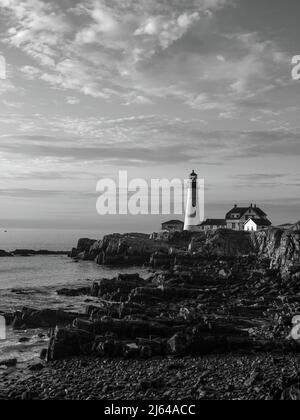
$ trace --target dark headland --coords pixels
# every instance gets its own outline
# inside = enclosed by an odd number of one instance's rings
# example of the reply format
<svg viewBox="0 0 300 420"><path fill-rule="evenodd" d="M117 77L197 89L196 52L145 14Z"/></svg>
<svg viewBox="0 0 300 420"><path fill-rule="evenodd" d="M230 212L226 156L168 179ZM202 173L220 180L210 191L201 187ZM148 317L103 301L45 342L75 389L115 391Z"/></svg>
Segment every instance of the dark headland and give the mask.
<svg viewBox="0 0 300 420"><path fill-rule="evenodd" d="M25 308L20 312L4 314L9 324L16 329L49 328L49 345L41 354L41 361L27 366L21 376L10 366L1 380L0 398L7 399L182 399L295 399L300 397L300 346L295 336L291 336L293 318L300 314L300 223L286 228L273 228L253 233L224 230L202 233L171 233L167 236L135 234L105 236L101 241L81 239L71 253L72 259L93 261L97 264L116 267L146 266L150 269L147 278L141 278L139 274L122 274L112 280L102 279L87 287L57 290L58 294L71 300L79 296L86 296L85 314L44 309L40 310ZM8 367L15 361L7 361Z"/></svg>
<svg viewBox="0 0 300 420"><path fill-rule="evenodd" d="M63 255L70 255L70 251L61 251L41 250L20 249L17 249L13 251L9 251L1 250L0 248L0 257L19 257L19 256L23 257L42 256Z"/></svg>

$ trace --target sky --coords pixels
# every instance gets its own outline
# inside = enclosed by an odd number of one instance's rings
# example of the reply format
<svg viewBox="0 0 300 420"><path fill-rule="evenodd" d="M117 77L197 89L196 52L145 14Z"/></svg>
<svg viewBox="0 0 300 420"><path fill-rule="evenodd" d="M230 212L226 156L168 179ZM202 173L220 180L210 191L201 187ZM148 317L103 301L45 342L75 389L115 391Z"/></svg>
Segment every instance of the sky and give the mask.
<svg viewBox="0 0 300 420"><path fill-rule="evenodd" d="M0 54L6 59L6 80L0 80L0 227L42 227L96 229L100 231L156 231L163 216L99 216L96 211L97 181L104 178L118 179L118 170L127 170L130 178L186 178L193 168L206 182L205 204L206 217L222 217L236 203L241 205L255 203L264 209L274 224L300 220L299 118L300 102L300 81L291 80L291 57L300 54L299 0L189 0L0 0Z"/></svg>

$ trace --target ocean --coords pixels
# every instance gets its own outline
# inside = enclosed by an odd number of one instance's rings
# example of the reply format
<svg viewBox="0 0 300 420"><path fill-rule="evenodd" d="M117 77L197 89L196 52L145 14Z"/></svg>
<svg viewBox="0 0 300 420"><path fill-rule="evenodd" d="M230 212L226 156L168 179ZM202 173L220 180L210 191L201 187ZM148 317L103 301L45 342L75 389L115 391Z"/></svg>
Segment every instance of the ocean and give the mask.
<svg viewBox="0 0 300 420"><path fill-rule="evenodd" d="M16 249L30 249L37 250L44 249L52 251L68 251L77 245L78 239L82 238L101 239L103 235L101 232L85 230L41 229L7 229L7 232L2 228L0 231L0 249L8 251L12 251Z"/></svg>
<svg viewBox="0 0 300 420"><path fill-rule="evenodd" d="M25 307L40 309L44 308L61 309L69 311L84 312L86 305L86 297L70 298L58 296L56 290L63 287L69 287L74 288L88 285L102 278L112 278L121 272L134 273L138 272L142 276L147 274L147 270L136 267L115 269L102 267L93 262L83 261L76 263L66 256L7 257L0 258L0 311L7 312L12 312ZM11 251L17 249L31 249L36 250L43 249L57 251L68 251L77 244L78 239L84 237L100 239L102 235L96 235L88 231L79 231L10 229L7 233L0 231L0 249ZM7 327L7 339L0 341L0 360L16 357L21 363L36 358L41 348L47 346L46 331L39 330L16 333ZM20 344L19 339L27 336L30 341ZM44 334L45 338L40 338L40 334ZM93 299L88 299L90 304Z"/></svg>

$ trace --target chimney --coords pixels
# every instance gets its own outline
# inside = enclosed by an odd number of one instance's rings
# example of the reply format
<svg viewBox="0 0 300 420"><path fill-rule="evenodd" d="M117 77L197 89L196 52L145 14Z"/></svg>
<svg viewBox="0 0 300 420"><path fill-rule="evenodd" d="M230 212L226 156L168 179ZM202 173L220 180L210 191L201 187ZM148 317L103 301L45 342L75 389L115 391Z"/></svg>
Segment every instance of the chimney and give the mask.
<svg viewBox="0 0 300 420"><path fill-rule="evenodd" d="M237 204L236 205L235 203L234 208L237 208Z"/></svg>

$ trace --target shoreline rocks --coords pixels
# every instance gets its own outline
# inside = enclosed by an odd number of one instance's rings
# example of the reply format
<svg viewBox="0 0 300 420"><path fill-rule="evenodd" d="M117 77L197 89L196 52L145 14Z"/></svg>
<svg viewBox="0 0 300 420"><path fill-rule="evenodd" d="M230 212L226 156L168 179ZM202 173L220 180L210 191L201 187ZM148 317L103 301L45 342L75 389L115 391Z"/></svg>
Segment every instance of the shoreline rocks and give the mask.
<svg viewBox="0 0 300 420"><path fill-rule="evenodd" d="M208 243L201 242L202 254L189 254L172 248L171 257L175 258L176 264L163 271L155 271L144 280L139 274L121 274L113 279L102 279L86 287L57 290L57 294L71 299L80 296L91 297L84 314L45 309L41 310L26 308L14 314L11 321L13 328L21 329L30 328L51 328L49 347L47 351L48 359L85 355L101 357L112 355L120 357L147 357L173 355L188 355L214 353L279 351L296 351L293 340L285 340L289 332L291 319L300 313L300 308L297 304L297 298L300 294L300 268L287 278L283 276L279 268L272 268L267 254L262 258L254 254L243 256L234 256L236 245L224 248L224 238L232 237L223 231L212 237ZM217 249L217 256L212 256L211 251L204 253L204 249ZM226 250L227 256L219 255L219 249ZM243 236L248 244L252 235ZM89 245L85 239L81 244L82 248ZM194 242L194 247L199 246Z"/></svg>
<svg viewBox="0 0 300 420"><path fill-rule="evenodd" d="M202 257L195 266L176 266L176 270L172 269L162 272L154 273L146 279L142 279L137 275L121 275L111 280L104 279L90 287L86 293L94 297L93 305L87 306L85 319L80 315L73 320L70 328L63 328L58 340L57 333L51 335L51 343L48 349L54 361L57 354L66 357L85 355L97 357L120 357L125 358L136 357L140 358L173 355L188 355L271 352L296 352L300 350L293 340L286 338L289 332L293 316L299 313L296 296L300 293L300 282L295 278L283 279L279 269L270 269L270 260L251 255L246 257L221 257L214 259ZM82 293L82 288L74 291L64 292L70 296ZM86 333L89 340L81 342L82 332ZM75 347L67 342L70 335L70 342L76 342Z"/></svg>
<svg viewBox="0 0 300 420"><path fill-rule="evenodd" d="M94 261L99 265L116 266L139 266L146 265L154 269L171 269L178 265L184 265L191 266L196 265L204 258L236 258L248 255L263 259L266 258L270 260L270 268L281 270L285 276L298 269L300 265L300 237L299 224L295 224L288 229L272 228L257 232L234 231L221 229L213 232L200 233L180 232L161 235L129 234L119 234L107 235L100 241L85 239L80 239L76 248L73 249L71 255L73 259L79 259Z"/></svg>
<svg viewBox="0 0 300 420"><path fill-rule="evenodd" d="M5 250L0 250L0 257L13 257L13 254L9 252L3 251Z"/></svg>
<svg viewBox="0 0 300 420"><path fill-rule="evenodd" d="M252 236L252 240L257 251L260 256L270 258L271 260L271 268L280 268L285 277L287 276L300 268L300 231L292 229L290 230L284 230L276 228L272 228L267 230L259 232Z"/></svg>
<svg viewBox="0 0 300 420"><path fill-rule="evenodd" d="M299 229L273 229L251 234L222 231L206 234L170 234L163 237L134 234L124 235L109 235L101 241L82 239L72 254L75 259L94 260L99 264L118 265L145 264L152 268L152 273L144 279L137 274L122 274L111 280L101 279L86 287L57 290L57 294L71 300L79 296L87 296L85 311L81 313L45 309L41 310L26 308L13 314L4 314L7 323L18 329L50 328L48 347L41 351L42 362L28 364L21 381L9 373L20 366L15 359L2 361L3 385L0 389L0 399L117 399L203 399L228 398L300 399L299 375L300 361L300 346L292 329L300 313L300 298Z"/></svg>
<svg viewBox="0 0 300 420"><path fill-rule="evenodd" d="M22 311L16 311L10 318L11 324L13 329L24 330L28 328L54 328L59 325L66 325L71 324L76 317L85 315L76 313L61 311L63 310L57 310L47 309L39 310L28 308L23 308Z"/></svg>
<svg viewBox="0 0 300 420"><path fill-rule="evenodd" d="M0 250L0 258L3 257L25 257L42 256L68 255L70 258L71 254L69 251L59 251L39 250L19 249L18 249L11 252L3 251L5 250Z"/></svg>

